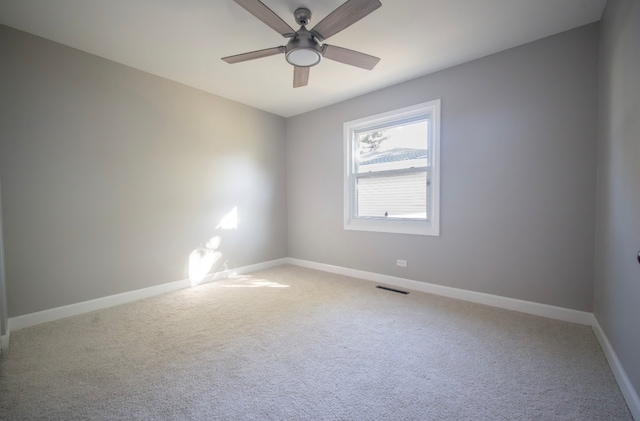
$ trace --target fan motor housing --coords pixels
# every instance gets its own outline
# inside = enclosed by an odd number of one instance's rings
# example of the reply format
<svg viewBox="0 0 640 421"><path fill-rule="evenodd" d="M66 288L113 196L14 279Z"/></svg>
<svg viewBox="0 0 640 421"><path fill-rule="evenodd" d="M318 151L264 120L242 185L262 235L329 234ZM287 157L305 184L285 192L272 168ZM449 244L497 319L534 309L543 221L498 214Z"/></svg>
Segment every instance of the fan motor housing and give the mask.
<svg viewBox="0 0 640 421"><path fill-rule="evenodd" d="M316 65L321 61L322 55L322 47L313 35L303 26L289 41L285 47L286 51L285 55L287 62L295 66L302 67L310 67Z"/></svg>

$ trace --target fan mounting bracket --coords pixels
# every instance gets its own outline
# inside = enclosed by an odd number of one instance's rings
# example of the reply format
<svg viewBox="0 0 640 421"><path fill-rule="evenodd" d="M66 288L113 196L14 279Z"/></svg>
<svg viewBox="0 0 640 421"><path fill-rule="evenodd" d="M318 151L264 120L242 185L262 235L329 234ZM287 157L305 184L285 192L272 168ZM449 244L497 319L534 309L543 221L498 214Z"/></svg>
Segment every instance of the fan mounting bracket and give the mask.
<svg viewBox="0 0 640 421"><path fill-rule="evenodd" d="M311 18L311 12L309 9L305 8L299 8L295 10L294 15L296 22L301 26L306 26L308 25Z"/></svg>

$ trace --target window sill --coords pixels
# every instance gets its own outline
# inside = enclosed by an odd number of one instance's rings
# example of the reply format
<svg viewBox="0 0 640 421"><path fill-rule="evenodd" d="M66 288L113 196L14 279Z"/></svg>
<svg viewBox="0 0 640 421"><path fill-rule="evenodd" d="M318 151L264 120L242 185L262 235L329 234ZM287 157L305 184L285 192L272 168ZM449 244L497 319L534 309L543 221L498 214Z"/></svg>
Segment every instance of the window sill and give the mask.
<svg viewBox="0 0 640 421"><path fill-rule="evenodd" d="M430 221L406 221L359 219L352 219L345 223L344 230L350 230L376 232L403 234L417 235L438 236L440 235L438 226Z"/></svg>

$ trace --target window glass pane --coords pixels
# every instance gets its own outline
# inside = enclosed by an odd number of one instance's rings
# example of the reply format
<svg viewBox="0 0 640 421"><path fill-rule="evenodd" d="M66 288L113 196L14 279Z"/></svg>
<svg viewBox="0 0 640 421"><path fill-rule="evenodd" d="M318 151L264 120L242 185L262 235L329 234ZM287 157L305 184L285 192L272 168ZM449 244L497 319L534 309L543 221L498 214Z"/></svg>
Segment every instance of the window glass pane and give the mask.
<svg viewBox="0 0 640 421"><path fill-rule="evenodd" d="M398 218L427 219L426 197L427 193L426 178L426 171L408 174L373 177L361 177L357 179L357 217L363 217Z"/></svg>
<svg viewBox="0 0 640 421"><path fill-rule="evenodd" d="M428 120L419 120L388 127L356 132L357 146L356 157L356 173L362 173L389 170L423 167L428 166Z"/></svg>

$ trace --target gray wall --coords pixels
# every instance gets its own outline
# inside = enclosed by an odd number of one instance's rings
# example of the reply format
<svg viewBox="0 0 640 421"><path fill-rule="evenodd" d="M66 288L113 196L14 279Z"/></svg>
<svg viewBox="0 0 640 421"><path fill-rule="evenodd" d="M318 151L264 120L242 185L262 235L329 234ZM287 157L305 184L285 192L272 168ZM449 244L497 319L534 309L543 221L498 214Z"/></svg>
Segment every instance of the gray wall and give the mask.
<svg viewBox="0 0 640 421"><path fill-rule="evenodd" d="M0 336L5 336L8 332L8 316L6 300L5 274L4 271L4 257L3 234L2 200L1 179L0 181ZM1 344L0 346L0 353L1 351Z"/></svg>
<svg viewBox="0 0 640 421"><path fill-rule="evenodd" d="M640 2L631 0L609 0L601 24L600 127L599 150L596 277L594 313L612 345L636 391L640 391L640 330L638 326L640 319L640 266L637 261L637 254L640 249L640 78Z"/></svg>
<svg viewBox="0 0 640 421"><path fill-rule="evenodd" d="M284 119L51 42L0 25L0 175L3 184L5 267L10 317L187 278L188 255L215 235L222 237L219 250L223 255L214 270L225 265L230 268L286 257L286 204L285 123ZM240 224L236 231L215 230L222 217L237 205Z"/></svg>
<svg viewBox="0 0 640 421"><path fill-rule="evenodd" d="M592 310L594 245L597 121L598 24L592 24L328 107L289 119L287 125L289 256L296 258L587 311ZM342 124L347 121L429 100L442 98L442 158L441 237L433 237L350 231L343 231L343 169ZM408 268L395 267L397 258L408 260Z"/></svg>

